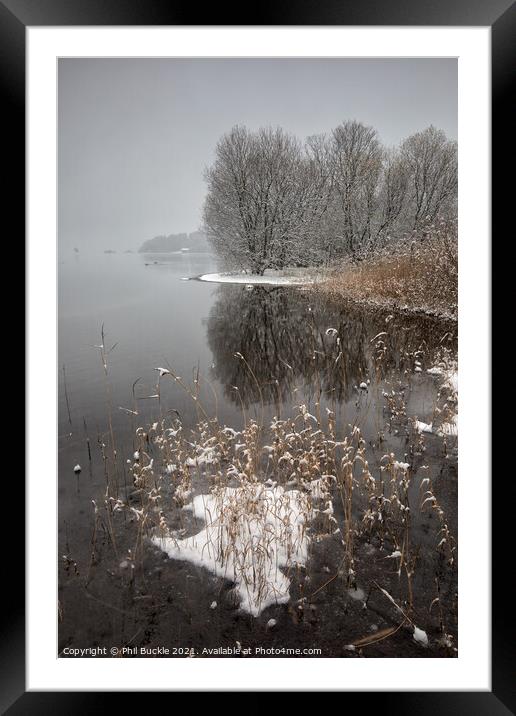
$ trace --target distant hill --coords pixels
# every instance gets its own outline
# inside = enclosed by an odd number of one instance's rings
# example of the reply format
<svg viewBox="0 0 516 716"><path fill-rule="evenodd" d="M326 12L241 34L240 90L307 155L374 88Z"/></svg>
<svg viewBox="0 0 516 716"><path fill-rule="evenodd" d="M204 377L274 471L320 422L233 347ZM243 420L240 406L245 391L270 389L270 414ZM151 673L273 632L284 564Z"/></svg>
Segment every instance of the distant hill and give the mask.
<svg viewBox="0 0 516 716"><path fill-rule="evenodd" d="M210 252L210 247L207 240L206 234L200 231L196 231L189 234L183 233L179 234L161 235L145 241L138 251L141 253L165 253L177 251L184 249L194 252Z"/></svg>

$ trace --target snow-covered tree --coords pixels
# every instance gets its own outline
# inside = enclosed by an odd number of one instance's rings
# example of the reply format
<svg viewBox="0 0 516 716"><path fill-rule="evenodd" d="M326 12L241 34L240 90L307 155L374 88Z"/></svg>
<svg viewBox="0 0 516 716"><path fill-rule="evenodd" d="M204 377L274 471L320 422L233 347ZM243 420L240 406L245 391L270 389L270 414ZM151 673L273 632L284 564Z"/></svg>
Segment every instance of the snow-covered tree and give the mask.
<svg viewBox="0 0 516 716"><path fill-rule="evenodd" d="M227 267L248 270L261 275L268 269L323 264L345 256L359 260L436 221L456 217L457 179L457 147L440 130L430 127L408 138L398 148L384 149L375 129L354 120L343 122L329 134L309 137L303 145L293 136L280 128L265 128L254 132L239 125L223 136L217 145L214 164L206 171L207 193L204 208L204 225L210 242Z"/></svg>
<svg viewBox="0 0 516 716"><path fill-rule="evenodd" d="M279 268L302 261L301 239L307 232L311 216L318 211L319 204L315 195L317 184L313 182L313 177L298 140L281 129L266 128L253 132L238 126L222 137L217 146L215 163L206 172L208 192L204 208L204 223L210 240L216 251L229 265L250 269L259 275L269 268Z"/></svg>
<svg viewBox="0 0 516 716"><path fill-rule="evenodd" d="M457 143L447 139L443 131L431 126L420 132L416 133L405 140L401 147L401 154L406 167L409 185L408 189L409 195L408 217L410 228L418 230L426 224L434 222L438 216L452 219L456 214L458 165L457 167Z"/></svg>
<svg viewBox="0 0 516 716"><path fill-rule="evenodd" d="M373 229L373 223L377 209L378 186L382 169L383 150L375 129L354 120L344 122L333 130L331 138L331 155L334 166L335 190L340 207L341 238L343 252L355 255L370 241Z"/></svg>

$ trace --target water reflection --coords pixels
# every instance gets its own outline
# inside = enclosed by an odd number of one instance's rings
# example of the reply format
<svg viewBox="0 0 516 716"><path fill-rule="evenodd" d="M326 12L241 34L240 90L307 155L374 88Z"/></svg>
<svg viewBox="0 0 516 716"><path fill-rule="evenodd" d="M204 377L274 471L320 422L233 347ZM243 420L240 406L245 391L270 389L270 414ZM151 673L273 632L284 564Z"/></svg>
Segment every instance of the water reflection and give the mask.
<svg viewBox="0 0 516 716"><path fill-rule="evenodd" d="M224 387L226 397L235 402L242 400L246 407L263 399L266 404L279 404L290 401L294 388L301 388L305 396L313 397L321 393L327 398L342 401L348 401L361 383L369 378L373 381L394 371L412 370L416 359L424 359L430 366L433 356L440 347L455 340L454 331L430 318L393 316L386 313L365 311L353 306L332 303L322 297L316 297L311 293L286 287L266 287L220 286L207 322L207 339L214 358L213 375ZM374 359L379 350L378 339L386 344L385 356L380 363ZM379 333L385 334L374 340Z"/></svg>

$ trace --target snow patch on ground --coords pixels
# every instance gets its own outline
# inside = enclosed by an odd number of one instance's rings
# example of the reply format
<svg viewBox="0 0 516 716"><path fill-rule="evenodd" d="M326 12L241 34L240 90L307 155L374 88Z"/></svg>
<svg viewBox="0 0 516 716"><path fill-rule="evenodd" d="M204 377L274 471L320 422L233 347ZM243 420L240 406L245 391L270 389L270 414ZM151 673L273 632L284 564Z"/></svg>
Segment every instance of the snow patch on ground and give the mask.
<svg viewBox="0 0 516 716"><path fill-rule="evenodd" d="M287 603L290 598L290 579L281 569L297 564L305 565L307 559L309 543L305 525L311 510L308 495L296 490L285 491L281 486L267 488L263 485L254 483L235 488L216 488L209 494L198 495L183 509L190 509L196 519L204 521L205 527L197 534L187 538L177 540L172 537L153 537L152 541L173 559L188 561L209 570L217 576L233 581L240 600L240 608L256 617L269 605Z"/></svg>
<svg viewBox="0 0 516 716"><path fill-rule="evenodd" d="M198 279L206 282L229 283L233 284L256 285L275 285L279 286L286 285L292 286L297 285L306 285L314 283L314 278L306 275L285 274L281 273L267 274L262 276L258 275L237 273L211 273L199 276Z"/></svg>

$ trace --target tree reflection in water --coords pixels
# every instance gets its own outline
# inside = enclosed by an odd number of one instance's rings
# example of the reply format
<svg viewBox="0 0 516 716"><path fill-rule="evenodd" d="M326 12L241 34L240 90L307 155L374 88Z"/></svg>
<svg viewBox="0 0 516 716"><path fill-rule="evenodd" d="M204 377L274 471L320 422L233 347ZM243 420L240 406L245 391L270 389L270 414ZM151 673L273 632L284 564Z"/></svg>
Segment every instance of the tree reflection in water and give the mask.
<svg viewBox="0 0 516 716"><path fill-rule="evenodd" d="M372 382L393 372L414 369L414 352L419 350L429 366L438 348L455 341L455 330L429 317L411 317L363 310L355 305L333 303L310 292L288 287L240 286L223 285L219 287L217 299L210 313L207 324L208 342L214 357L213 375L223 385L227 397L236 402L242 401L246 407L262 400L266 404L291 404L294 390L299 389L307 399L323 394L329 400L348 401L361 383L369 378ZM387 349L379 367L373 356L377 350L375 336L384 332L388 333L379 339L386 342Z"/></svg>

